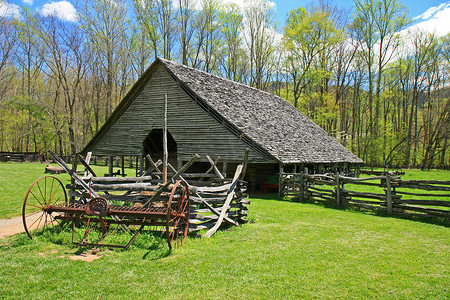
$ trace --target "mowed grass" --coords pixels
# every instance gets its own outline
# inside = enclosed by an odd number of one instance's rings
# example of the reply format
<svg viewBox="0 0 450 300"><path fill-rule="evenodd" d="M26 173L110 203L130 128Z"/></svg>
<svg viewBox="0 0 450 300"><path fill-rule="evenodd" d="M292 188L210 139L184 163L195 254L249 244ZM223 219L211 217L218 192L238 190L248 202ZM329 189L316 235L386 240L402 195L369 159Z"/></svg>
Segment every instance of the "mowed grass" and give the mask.
<svg viewBox="0 0 450 300"><path fill-rule="evenodd" d="M22 234L0 241L0 298L13 299L28 298L49 299L54 298L101 299L105 298L120 299L258 299L365 299L369 298L390 299L448 299L450 292L450 231L448 227L401 219L389 218L354 212L327 208L317 205L277 200L253 198L249 210L249 216L252 222L241 227L218 232L211 238L189 238L185 245L170 252L162 239L156 244L146 246L142 236L130 250L118 251L102 250L100 259L91 262L73 261L68 257L84 250L72 247L67 241L53 242L43 238L30 240Z"/></svg>
<svg viewBox="0 0 450 300"><path fill-rule="evenodd" d="M448 299L450 295L450 228L440 223L429 223L324 207L320 205L279 200L274 194L264 198L252 198L249 207L249 223L239 228L218 231L212 238L189 238L184 246L170 252L163 238L147 235L141 236L129 250L101 250L99 259L90 262L73 260L69 258L88 250L72 246L69 230L49 238L39 237L32 241L23 233L0 241L0 298L11 299L65 299L69 298L84 299L158 299L315 299ZM11 210L11 215L19 215L25 192L34 179L44 175L44 164L0 164L1 182L0 206L5 207L4 200L15 203L17 211ZM10 183L23 186L22 193L10 188ZM56 175L68 184L68 174ZM7 191L16 191L10 196ZM104 167L99 173L106 172Z"/></svg>
<svg viewBox="0 0 450 300"><path fill-rule="evenodd" d="M21 215L23 202L27 191L34 181L43 176L51 175L59 178L62 182L65 185L70 183L70 177L67 173L59 174L53 174L44 173L46 164L44 163L10 163L0 162L0 219L10 218ZM98 176L102 176L108 172L108 167L102 166L93 166L93 170L97 173ZM135 169L126 169L126 172L133 177L135 173ZM57 166L57 164L49 164L53 166ZM118 168L114 168L115 172Z"/></svg>

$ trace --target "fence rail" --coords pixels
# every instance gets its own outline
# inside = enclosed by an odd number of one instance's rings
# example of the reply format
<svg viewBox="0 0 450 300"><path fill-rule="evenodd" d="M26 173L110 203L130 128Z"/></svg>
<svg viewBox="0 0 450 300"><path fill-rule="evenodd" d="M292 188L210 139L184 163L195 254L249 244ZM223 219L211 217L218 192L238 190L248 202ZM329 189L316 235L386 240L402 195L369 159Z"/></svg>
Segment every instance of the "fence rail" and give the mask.
<svg viewBox="0 0 450 300"><path fill-rule="evenodd" d="M351 206L380 211L384 211L390 214L415 215L450 218L450 181L420 180L402 180L400 176L389 174L381 176L358 178L348 177L337 174L319 174L311 175L300 173L281 173L280 178L280 194L284 196L291 196L298 197L302 200L313 199L330 203L337 207L346 208Z"/></svg>

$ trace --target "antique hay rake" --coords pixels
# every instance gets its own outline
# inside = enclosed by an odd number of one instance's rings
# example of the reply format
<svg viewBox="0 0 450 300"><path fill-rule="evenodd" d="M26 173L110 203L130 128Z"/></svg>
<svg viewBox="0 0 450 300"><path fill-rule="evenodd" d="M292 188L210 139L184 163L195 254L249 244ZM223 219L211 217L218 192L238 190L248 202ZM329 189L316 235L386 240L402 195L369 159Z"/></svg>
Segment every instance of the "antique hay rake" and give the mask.
<svg viewBox="0 0 450 300"><path fill-rule="evenodd" d="M90 184L81 178L60 158L54 152L49 151L57 163L71 176L73 180L89 197L80 197L74 201L69 201L64 185L58 178L51 176L42 177L35 181L29 188L24 201L22 213L24 228L30 238L34 238L38 232L47 233L56 226L68 222L72 222L72 242L77 245L86 246L101 246L123 248L128 248L146 227L152 229L159 228L165 236L170 249L176 241L184 243L188 232L190 203L188 185L184 180L174 181L178 176L197 160L198 156L194 156L171 180L164 184L155 185L151 183L144 182L145 178L139 177L130 177L126 180L136 182L132 185L140 190L145 191L151 195L149 200L142 204L132 206L111 204L106 198L99 195ZM108 234L120 227L130 233L130 238L126 245L103 243ZM101 228L101 235L98 241L92 243L88 238L94 226ZM75 241L76 226L85 228L81 241ZM115 186L128 188L128 183L116 182ZM132 192L127 192L123 196L133 197ZM114 181L114 177L108 179Z"/></svg>

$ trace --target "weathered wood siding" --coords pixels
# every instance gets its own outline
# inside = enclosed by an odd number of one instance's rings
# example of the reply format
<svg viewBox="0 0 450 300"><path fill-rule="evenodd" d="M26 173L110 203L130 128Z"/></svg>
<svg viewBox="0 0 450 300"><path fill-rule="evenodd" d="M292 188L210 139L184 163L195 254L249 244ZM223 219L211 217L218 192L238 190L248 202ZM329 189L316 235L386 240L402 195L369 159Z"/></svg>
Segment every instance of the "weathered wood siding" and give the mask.
<svg viewBox="0 0 450 300"><path fill-rule="evenodd" d="M94 155L141 155L143 148L143 142L152 129L161 129L163 121L163 112L164 94L168 94L168 130L177 143L177 155L179 160L187 161L196 153L203 156L208 155L215 157L220 156L222 160L231 161L239 161L243 159L245 143L226 129L195 103L177 84L164 68L160 66L146 84L127 109L114 124L91 149ZM250 150L249 157L249 162L271 162L254 151Z"/></svg>

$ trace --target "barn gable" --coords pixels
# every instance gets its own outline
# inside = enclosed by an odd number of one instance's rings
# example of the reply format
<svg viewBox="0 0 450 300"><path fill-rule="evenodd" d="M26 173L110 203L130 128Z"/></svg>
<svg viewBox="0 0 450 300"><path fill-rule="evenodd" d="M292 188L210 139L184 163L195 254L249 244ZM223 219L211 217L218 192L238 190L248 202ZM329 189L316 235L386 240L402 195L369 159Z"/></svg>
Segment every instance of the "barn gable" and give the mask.
<svg viewBox="0 0 450 300"><path fill-rule="evenodd" d="M243 149L249 146L236 135L227 130L226 125L219 122L208 113L207 109L200 106L181 88L161 63L154 63L146 77L138 85L131 88L140 90L131 95L127 95L99 133L87 146L83 152L91 151L97 155L126 156L135 156L146 154L145 141L162 129L164 100L166 93L168 99L167 124L169 134L176 144L176 156L174 160L187 161L196 153L202 156L209 155L220 156L223 161L241 161L244 153ZM277 162L270 155L262 150L262 154L252 150L248 159L252 162ZM156 140L153 144L160 144Z"/></svg>

